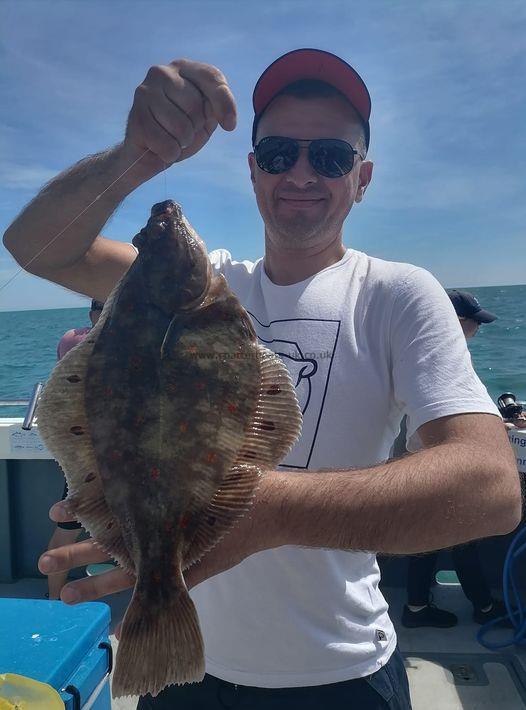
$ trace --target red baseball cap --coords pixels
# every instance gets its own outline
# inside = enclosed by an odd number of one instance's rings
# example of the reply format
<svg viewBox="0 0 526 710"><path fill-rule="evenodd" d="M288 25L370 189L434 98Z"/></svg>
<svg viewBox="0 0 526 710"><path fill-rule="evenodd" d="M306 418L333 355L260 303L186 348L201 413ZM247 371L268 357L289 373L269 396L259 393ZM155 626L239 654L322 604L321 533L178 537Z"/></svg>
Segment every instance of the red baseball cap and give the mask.
<svg viewBox="0 0 526 710"><path fill-rule="evenodd" d="M304 48L291 51L275 60L262 74L256 84L253 94L253 105L255 114L253 130L253 141L255 137L257 124L262 114L276 95L283 89L290 84L303 79L311 79L323 81L333 86L345 96L355 109L363 122L367 149L370 136L369 121L371 110L371 98L365 83L357 72L346 62L339 57L323 50Z"/></svg>

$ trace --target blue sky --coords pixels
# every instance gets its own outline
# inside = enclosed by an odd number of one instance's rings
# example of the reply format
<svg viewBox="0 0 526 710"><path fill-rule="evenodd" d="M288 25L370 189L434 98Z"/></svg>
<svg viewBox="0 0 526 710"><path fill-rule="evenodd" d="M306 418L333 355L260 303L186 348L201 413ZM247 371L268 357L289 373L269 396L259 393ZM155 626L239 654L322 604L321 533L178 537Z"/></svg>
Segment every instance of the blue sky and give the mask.
<svg viewBox="0 0 526 710"><path fill-rule="evenodd" d="M332 0L200 1L42 0L36 2L2 0L0 6L0 226L2 232L48 179L83 157L121 141L134 90L151 66L184 56L217 65L226 75L237 100L240 124L233 134L219 130L201 153L142 186L126 200L103 231L107 237L128 241L145 224L151 205L167 196L177 199L210 248L227 247L237 259L259 257L263 248L263 229L250 184L246 160L250 144L251 98L254 82L267 65L284 52L304 45L322 48L342 56L359 71L372 93L371 158L375 162L374 177L364 202L353 209L345 227L345 243L379 257L421 265L433 272L446 287L514 284L526 282L526 130L526 4L520 0L456 0L342 1ZM0 310L83 306L87 300L24 273L2 289L18 266L0 245Z"/></svg>

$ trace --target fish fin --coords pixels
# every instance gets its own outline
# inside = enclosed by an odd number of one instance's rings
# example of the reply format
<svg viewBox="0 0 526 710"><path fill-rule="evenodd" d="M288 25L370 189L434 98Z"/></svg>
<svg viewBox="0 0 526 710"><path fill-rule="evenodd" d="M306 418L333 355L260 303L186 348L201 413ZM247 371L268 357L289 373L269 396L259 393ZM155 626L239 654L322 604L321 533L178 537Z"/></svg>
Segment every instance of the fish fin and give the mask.
<svg viewBox="0 0 526 710"><path fill-rule="evenodd" d="M186 569L198 561L220 541L225 534L251 507L258 484L261 473L260 469L253 465L242 463L234 467L226 474L220 487L201 516L195 534L185 550L183 568Z"/></svg>
<svg viewBox="0 0 526 710"><path fill-rule="evenodd" d="M130 695L143 695L147 693L155 696L168 685L201 681L205 673L204 646L196 610L187 590L180 567L178 566L172 589L161 588L140 572L132 598L124 618L116 659L116 666L112 682L112 694L114 698ZM158 593L152 598L152 591Z"/></svg>
<svg viewBox="0 0 526 710"><path fill-rule="evenodd" d="M99 547L117 561L126 571L134 573L135 566L127 550L119 523L114 517L105 500L102 482L91 440L89 425L84 408L85 379L88 361L97 337L111 308L111 295L106 302L100 320L84 340L66 354L56 365L46 383L37 405L37 428L47 447L56 458L65 475L68 486L68 497L65 503L69 513L78 520L94 539Z"/></svg>
<svg viewBox="0 0 526 710"><path fill-rule="evenodd" d="M301 429L301 413L287 368L276 354L258 344L261 384L256 406L251 422L245 431L245 437L234 464L225 476L209 505L200 517L199 525L184 554L184 568L189 567L215 546L231 527L250 509L262 470L269 470L278 464L288 452L298 437Z"/></svg>
<svg viewBox="0 0 526 710"><path fill-rule="evenodd" d="M235 464L248 463L264 469L270 469L280 463L290 450L300 435L302 422L301 412L288 370L278 355L258 344L258 349L261 371L260 389L257 403L252 421L246 431L244 443L238 454Z"/></svg>

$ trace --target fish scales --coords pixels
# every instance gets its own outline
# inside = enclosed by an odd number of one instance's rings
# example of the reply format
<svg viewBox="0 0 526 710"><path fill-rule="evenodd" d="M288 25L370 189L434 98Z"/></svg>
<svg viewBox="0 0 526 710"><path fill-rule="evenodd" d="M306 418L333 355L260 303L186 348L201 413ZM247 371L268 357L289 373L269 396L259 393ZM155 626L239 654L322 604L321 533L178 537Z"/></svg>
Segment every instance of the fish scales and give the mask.
<svg viewBox="0 0 526 710"><path fill-rule="evenodd" d="M186 587L182 572L205 555L250 507L261 471L276 466L291 448L301 429L301 414L289 375L279 357L259 345L249 317L222 277L213 277L205 247L172 200L154 205L147 225L133 240L140 254L109 296L101 316L87 338L57 364L42 393L37 410L39 430L63 469L69 486L68 509L84 525L98 545L137 577L132 600L124 618L113 681L113 697L150 693L156 695L169 684L199 681L204 675L204 650L197 614Z"/></svg>

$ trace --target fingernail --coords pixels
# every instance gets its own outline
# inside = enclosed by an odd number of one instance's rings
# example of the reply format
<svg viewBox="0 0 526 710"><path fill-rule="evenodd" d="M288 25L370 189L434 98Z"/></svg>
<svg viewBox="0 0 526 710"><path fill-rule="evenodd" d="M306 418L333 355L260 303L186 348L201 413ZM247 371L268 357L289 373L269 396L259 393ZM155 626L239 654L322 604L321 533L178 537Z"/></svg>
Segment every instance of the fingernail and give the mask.
<svg viewBox="0 0 526 710"><path fill-rule="evenodd" d="M65 587L61 593L61 599L66 603L74 603L79 601L80 599L79 593L74 589L70 587Z"/></svg>
<svg viewBox="0 0 526 710"><path fill-rule="evenodd" d="M236 124L236 118L235 114L231 113L230 113L225 117L223 125L226 130L232 130L235 128Z"/></svg>
<svg viewBox="0 0 526 710"><path fill-rule="evenodd" d="M68 520L68 515L66 511L61 503L58 503L53 505L49 512L49 515L52 520L56 522L63 522Z"/></svg>
<svg viewBox="0 0 526 710"><path fill-rule="evenodd" d="M41 558L40 563L40 568L43 573L52 572L56 569L56 562L50 555L46 555Z"/></svg>

